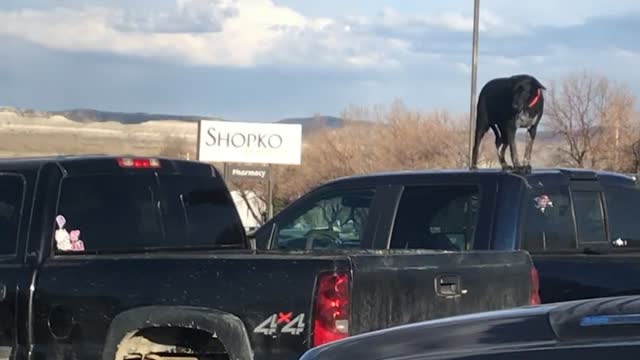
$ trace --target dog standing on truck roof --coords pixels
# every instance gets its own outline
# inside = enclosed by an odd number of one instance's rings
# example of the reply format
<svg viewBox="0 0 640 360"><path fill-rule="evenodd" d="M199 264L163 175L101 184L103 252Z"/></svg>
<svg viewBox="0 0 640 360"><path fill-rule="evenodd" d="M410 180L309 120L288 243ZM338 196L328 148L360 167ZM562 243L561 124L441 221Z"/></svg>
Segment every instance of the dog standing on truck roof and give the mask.
<svg viewBox="0 0 640 360"><path fill-rule="evenodd" d="M525 74L493 79L482 88L478 99L475 138L472 155L471 169L477 169L478 152L481 141L486 132L490 129L494 132L497 155L501 165L504 170L516 169L529 171L531 154L536 135L538 125L543 114L544 106L543 90L547 89L533 76ZM520 128L526 128L529 134L522 166L519 161L516 143L516 131ZM506 147L509 147L513 166L507 164L505 157Z"/></svg>

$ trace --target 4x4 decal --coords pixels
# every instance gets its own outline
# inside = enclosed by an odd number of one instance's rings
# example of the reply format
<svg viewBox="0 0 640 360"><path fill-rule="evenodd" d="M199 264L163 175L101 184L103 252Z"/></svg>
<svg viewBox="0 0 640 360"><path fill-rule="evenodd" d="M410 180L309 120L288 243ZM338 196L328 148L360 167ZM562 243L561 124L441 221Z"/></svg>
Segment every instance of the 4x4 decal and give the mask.
<svg viewBox="0 0 640 360"><path fill-rule="evenodd" d="M253 332L258 334L262 334L272 336L276 336L277 333L295 335L299 335L304 331L305 325L304 319L306 314L302 313L293 318L293 312L279 312L271 315L256 327Z"/></svg>

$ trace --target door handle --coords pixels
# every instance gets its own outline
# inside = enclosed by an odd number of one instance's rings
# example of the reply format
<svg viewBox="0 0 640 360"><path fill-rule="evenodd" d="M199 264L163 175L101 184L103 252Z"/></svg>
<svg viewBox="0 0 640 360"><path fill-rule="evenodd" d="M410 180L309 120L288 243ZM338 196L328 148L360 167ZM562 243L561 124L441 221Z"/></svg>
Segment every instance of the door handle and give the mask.
<svg viewBox="0 0 640 360"><path fill-rule="evenodd" d="M7 291L6 285L2 284L0 284L0 302L4 301L6 299Z"/></svg>
<svg viewBox="0 0 640 360"><path fill-rule="evenodd" d="M462 295L467 293L467 291L461 288L461 280L459 275L440 275L435 278L435 282L436 294L442 296L449 297Z"/></svg>

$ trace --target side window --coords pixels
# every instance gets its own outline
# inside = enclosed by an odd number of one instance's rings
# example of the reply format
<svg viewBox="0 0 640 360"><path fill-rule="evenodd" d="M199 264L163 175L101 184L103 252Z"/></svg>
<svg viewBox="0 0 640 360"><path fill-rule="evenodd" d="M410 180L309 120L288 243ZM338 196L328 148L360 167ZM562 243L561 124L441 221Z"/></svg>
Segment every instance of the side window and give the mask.
<svg viewBox="0 0 640 360"><path fill-rule="evenodd" d="M575 215L578 234L578 239L580 243L607 242L606 236L601 192L577 191L572 192L573 198Z"/></svg>
<svg viewBox="0 0 640 360"><path fill-rule="evenodd" d="M395 221L390 248L395 249L400 249L404 248L461 251L471 249L478 216L480 188L476 186L411 186L404 189Z"/></svg>
<svg viewBox="0 0 640 360"><path fill-rule="evenodd" d="M619 239L626 242L626 247L640 247L640 221L638 221L637 209L640 209L640 189L633 187L610 186L606 188L606 199L607 219L609 223L610 236L609 241L614 242Z"/></svg>
<svg viewBox="0 0 640 360"><path fill-rule="evenodd" d="M542 188L535 188L530 191L524 200L525 204L523 223L523 230L522 247L527 251L560 250L575 249L577 245L571 205L571 200L568 188L567 186L548 187Z"/></svg>
<svg viewBox="0 0 640 360"><path fill-rule="evenodd" d="M22 178L18 176L12 176L6 175L0 177L0 255L11 255L15 254L16 250L17 239L19 228L24 195L24 183Z"/></svg>
<svg viewBox="0 0 640 360"><path fill-rule="evenodd" d="M274 239L274 249L306 249L359 248L366 225L372 200L375 194L375 190L354 190L328 196L315 202L303 211L294 214L289 218L279 223Z"/></svg>

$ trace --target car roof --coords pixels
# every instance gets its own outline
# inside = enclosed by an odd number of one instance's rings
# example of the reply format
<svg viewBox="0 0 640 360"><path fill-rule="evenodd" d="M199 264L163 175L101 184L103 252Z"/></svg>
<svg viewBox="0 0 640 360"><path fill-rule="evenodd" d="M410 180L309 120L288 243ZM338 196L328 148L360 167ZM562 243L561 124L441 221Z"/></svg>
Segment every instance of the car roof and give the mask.
<svg viewBox="0 0 640 360"><path fill-rule="evenodd" d="M379 359L394 358L402 358L420 355L448 354L454 351L474 353L490 348L515 346L549 344L590 340L589 341L636 338L640 330L640 295L580 300L455 316L394 327L349 337L311 350L301 360L320 360L336 358L364 358L375 353Z"/></svg>
<svg viewBox="0 0 640 360"><path fill-rule="evenodd" d="M421 177L426 178L471 176L478 179L494 177L515 176L526 178L544 176L551 176L564 177L568 179L574 179L591 180L602 179L614 181L636 181L633 176L626 174L612 172L587 169L565 168L534 168L529 174L490 168L486 169L471 170L467 169L442 169L389 171L355 175L337 178L326 182L320 186L331 186L352 184L359 183L376 183L399 182L411 178Z"/></svg>

